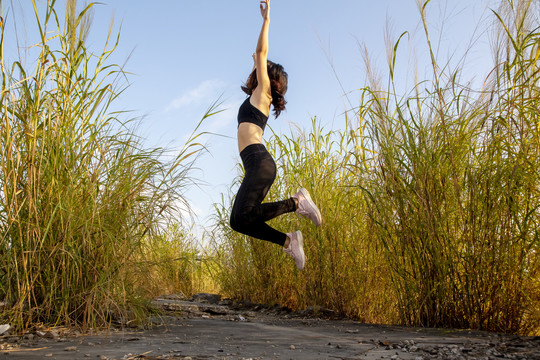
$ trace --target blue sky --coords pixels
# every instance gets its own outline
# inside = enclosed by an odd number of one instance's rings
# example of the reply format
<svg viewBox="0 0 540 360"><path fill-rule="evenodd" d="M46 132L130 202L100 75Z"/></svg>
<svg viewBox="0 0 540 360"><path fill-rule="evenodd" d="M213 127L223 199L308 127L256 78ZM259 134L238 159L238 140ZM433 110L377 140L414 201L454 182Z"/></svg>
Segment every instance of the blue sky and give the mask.
<svg viewBox="0 0 540 360"><path fill-rule="evenodd" d="M201 169L193 174L207 182L201 189L194 188L187 194L202 224L212 212L212 203L220 201L220 193L227 193L236 173L235 164L239 160L236 144L236 112L244 97L239 87L252 69L252 58L261 24L258 0L144 0L101 0L95 7L93 26L88 44L91 49L101 50L112 15L117 29L121 27L120 44L112 60L125 66L125 70L131 73L128 87L114 106L119 109L131 110L131 116L142 118L140 131L151 145L165 145L180 147L210 105L221 96L224 111L206 122L203 129L224 135L205 138L210 154L205 154L197 166ZM373 61L384 74L386 63L384 39L387 26L392 29L396 39L404 31L410 32L400 51L400 70L409 71L416 61L422 74L429 71L416 0L314 0L310 1L272 0L269 58L284 65L289 75L288 108L279 119L270 119L269 124L276 133L289 133L294 126L308 129L314 115L328 128L339 129L345 126L343 112L349 107L333 71L333 66L346 92L364 87L366 78L359 44L365 44ZM456 64L471 39L482 34L492 18L488 7L496 5L496 0L432 0L428 8L433 41L439 45L439 57L444 62L450 58ZM3 10L26 18L24 25L18 24L19 42L30 43L35 36L32 18L31 0L6 0ZM472 77L490 67L487 37L481 36L466 60ZM6 44L6 54L17 51L14 44ZM8 16L7 31L13 31L13 23ZM63 7L65 0L57 0L58 5Z"/></svg>

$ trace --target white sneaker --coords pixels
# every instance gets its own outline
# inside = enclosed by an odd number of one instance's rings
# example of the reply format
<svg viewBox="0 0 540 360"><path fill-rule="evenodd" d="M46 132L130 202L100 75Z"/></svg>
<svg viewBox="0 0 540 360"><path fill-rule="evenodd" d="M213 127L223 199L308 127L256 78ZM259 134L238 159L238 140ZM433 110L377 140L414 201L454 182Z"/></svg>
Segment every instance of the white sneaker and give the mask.
<svg viewBox="0 0 540 360"><path fill-rule="evenodd" d="M287 233L287 235L290 239L289 247L282 250L291 256L295 261L298 270L302 270L305 265L305 257L303 247L303 237L301 231L297 231L293 233Z"/></svg>
<svg viewBox="0 0 540 360"><path fill-rule="evenodd" d="M306 217L312 221L316 226L320 226L322 222L322 217L320 212L318 208L312 200L310 195L308 191L304 188L300 188L297 193L291 197L298 199L298 207L296 211L299 215Z"/></svg>

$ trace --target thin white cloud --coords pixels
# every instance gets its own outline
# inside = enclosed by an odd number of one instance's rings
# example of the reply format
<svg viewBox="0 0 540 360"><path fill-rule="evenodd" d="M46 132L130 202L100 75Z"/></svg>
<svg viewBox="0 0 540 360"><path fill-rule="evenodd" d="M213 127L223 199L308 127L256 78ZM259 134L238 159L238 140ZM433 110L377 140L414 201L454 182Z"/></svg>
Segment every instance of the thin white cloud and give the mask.
<svg viewBox="0 0 540 360"><path fill-rule="evenodd" d="M208 131L214 133L218 133L222 130L228 128L232 124L236 123L238 108L243 100L241 101L232 101L221 105L219 109L224 110L210 118L210 122L208 126Z"/></svg>
<svg viewBox="0 0 540 360"><path fill-rule="evenodd" d="M207 101L216 97L219 93L219 89L223 88L224 84L222 81L216 79L212 80L207 80L203 82L197 87L193 89L187 91L170 102L166 109L168 111L178 109L186 106L200 103L203 100Z"/></svg>

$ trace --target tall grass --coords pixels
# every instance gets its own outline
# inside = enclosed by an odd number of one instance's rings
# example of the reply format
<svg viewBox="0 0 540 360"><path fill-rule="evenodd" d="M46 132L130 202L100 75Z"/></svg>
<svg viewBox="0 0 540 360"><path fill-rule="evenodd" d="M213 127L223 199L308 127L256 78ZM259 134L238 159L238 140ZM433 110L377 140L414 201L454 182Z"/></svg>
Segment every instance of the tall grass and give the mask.
<svg viewBox="0 0 540 360"><path fill-rule="evenodd" d="M176 259L191 255L189 240L168 230L183 220L179 210L187 205L183 193L191 182L190 169L202 147L196 141L196 132L175 155L162 148L146 148L141 138L137 137L130 122L121 122L119 114L111 111L110 106L123 91L122 82L125 76L120 66L111 63L110 58L118 43L118 37L113 37L111 28L103 51L96 54L86 47L85 40L89 27L89 14L94 4L90 4L78 13L75 0L68 0L65 21L60 20L55 0L48 0L43 14L39 13L34 0L35 17L39 30L38 55L31 70L20 61L8 65L3 49L6 28L3 22L0 55L2 73L0 152L0 299L8 304L0 314L0 321L10 323L19 329L27 329L40 324L61 325L102 326L119 317L130 313L140 320L144 318L147 296L157 267L170 262L163 254L179 244L187 244L179 250ZM160 245L163 250L159 256L143 256Z"/></svg>
<svg viewBox="0 0 540 360"><path fill-rule="evenodd" d="M349 316L371 322L391 322L395 320L391 305L391 297L387 291L373 291L373 289L389 289L388 265L385 263L381 245L373 241L373 225L369 220L362 190L356 186L356 178L350 175L349 165L357 162L352 150L359 149L357 136L348 132L340 133L326 130L315 119L309 131L297 131L289 136L274 136L265 144L277 162L278 176L267 197L268 202L290 196L300 185L308 188L323 214L324 222L321 228L314 228L309 221L292 214L282 216L271 221L271 225L284 232L302 230L307 263L305 270L298 273L291 258L284 256L280 248L272 244L250 238L234 232L228 226L228 215L231 204L224 201L217 211L219 234L217 240L222 267L218 280L223 292L232 297L265 303L280 304L294 309L315 308L330 308Z"/></svg>
<svg viewBox="0 0 540 360"><path fill-rule="evenodd" d="M300 274L277 247L230 232L224 221L229 203L225 201L218 213L222 225L223 289L232 296L267 302L277 302L297 308L313 305L329 307L364 321L393 322L410 325L470 328L517 333L538 333L540 313L539 223L540 219L539 172L539 73L540 36L536 2L525 0L515 1L505 0L493 14L497 29L494 44L495 64L481 89L473 89L457 81L466 75L461 68L452 69L448 64L439 64L432 48L426 11L431 1L418 1L433 75L412 88L408 95L399 95L396 72L398 42L389 44L388 85L383 87L366 56L370 82L359 91L360 106L350 110L346 130L331 132L318 125L291 137L274 135L267 144L278 160L279 178L269 197L269 201L289 195L300 184L308 188L322 211L325 222L320 231L293 216L279 218L272 224L287 231L301 228L304 234L308 266Z"/></svg>
<svg viewBox="0 0 540 360"><path fill-rule="evenodd" d="M366 89L368 102L360 108L360 115L370 126L370 138L376 150L375 167L367 193L371 199L369 215L377 224L378 238L385 245L388 262L394 266L393 281L399 295L400 316L402 323L436 326L470 327L509 332L528 331L531 324L527 313L537 307L535 291L530 288L538 278L538 222L539 218L538 135L538 28L525 28L525 20L534 15L531 1L506 2L495 15L503 31L505 54L497 52L496 65L479 96L457 83L459 72L447 74L432 55L433 75L431 86L424 91L417 90L413 97L397 98L393 92L376 86ZM425 11L426 3L420 3L422 19L429 42ZM390 89L395 88L391 66ZM508 14L504 20L500 13Z"/></svg>

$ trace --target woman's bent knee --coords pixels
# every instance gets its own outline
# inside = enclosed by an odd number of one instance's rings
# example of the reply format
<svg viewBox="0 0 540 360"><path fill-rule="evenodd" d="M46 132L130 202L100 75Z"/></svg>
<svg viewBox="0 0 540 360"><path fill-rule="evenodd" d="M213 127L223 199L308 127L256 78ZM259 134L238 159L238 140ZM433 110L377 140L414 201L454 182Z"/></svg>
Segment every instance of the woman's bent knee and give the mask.
<svg viewBox="0 0 540 360"><path fill-rule="evenodd" d="M247 234L249 232L250 224L244 217L240 216L231 216L229 223L230 223L231 228L235 231L243 234Z"/></svg>
<svg viewBox="0 0 540 360"><path fill-rule="evenodd" d="M234 231L242 233L243 228L242 224L244 224L240 221L238 221L237 217L231 215L230 220L229 222L231 227Z"/></svg>
<svg viewBox="0 0 540 360"><path fill-rule="evenodd" d="M237 232L240 232L239 228L239 224L231 217L229 222L231 229L232 229Z"/></svg>

